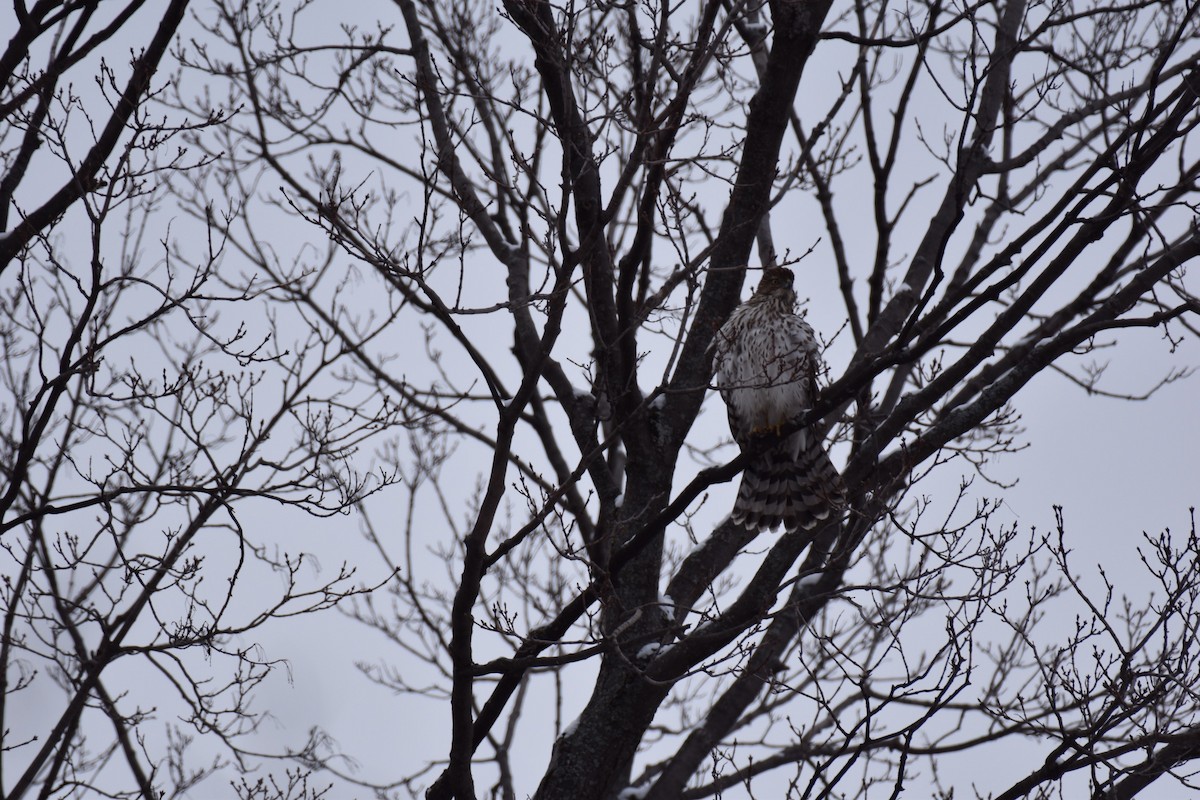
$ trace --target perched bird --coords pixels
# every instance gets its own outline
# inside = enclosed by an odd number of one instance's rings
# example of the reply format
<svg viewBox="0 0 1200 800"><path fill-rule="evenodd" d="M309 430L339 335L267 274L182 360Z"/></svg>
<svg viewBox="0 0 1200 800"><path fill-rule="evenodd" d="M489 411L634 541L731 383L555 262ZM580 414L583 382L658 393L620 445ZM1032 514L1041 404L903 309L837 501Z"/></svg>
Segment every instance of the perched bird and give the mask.
<svg viewBox="0 0 1200 800"><path fill-rule="evenodd" d="M752 456L743 473L731 520L753 530L783 525L788 530L813 528L845 505L846 486L814 431L806 428L782 437L780 428L812 407L817 395L816 375L821 361L813 329L795 311L796 298L791 270L767 266L755 294L734 310L714 339L716 383L727 406L729 425L735 442Z"/></svg>

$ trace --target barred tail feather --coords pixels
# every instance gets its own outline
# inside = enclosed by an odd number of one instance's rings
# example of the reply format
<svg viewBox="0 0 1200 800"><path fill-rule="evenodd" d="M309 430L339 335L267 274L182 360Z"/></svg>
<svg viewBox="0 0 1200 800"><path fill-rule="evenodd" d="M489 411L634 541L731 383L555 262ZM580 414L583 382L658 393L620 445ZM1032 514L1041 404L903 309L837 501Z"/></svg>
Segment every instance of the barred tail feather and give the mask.
<svg viewBox="0 0 1200 800"><path fill-rule="evenodd" d="M744 471L731 517L733 522L752 530L777 528L781 523L786 530L812 529L844 508L846 500L846 486L820 442L812 441L795 458L785 444L770 449L755 458Z"/></svg>

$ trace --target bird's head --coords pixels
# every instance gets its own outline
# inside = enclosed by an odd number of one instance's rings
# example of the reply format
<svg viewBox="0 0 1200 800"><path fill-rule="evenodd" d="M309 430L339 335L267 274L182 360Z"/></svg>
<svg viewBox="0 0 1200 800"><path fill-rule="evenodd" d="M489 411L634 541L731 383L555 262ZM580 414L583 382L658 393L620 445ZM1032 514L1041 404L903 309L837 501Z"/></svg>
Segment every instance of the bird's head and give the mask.
<svg viewBox="0 0 1200 800"><path fill-rule="evenodd" d="M755 292L755 297L763 299L771 298L781 300L790 308L795 303L795 293L793 289L794 276L791 270L780 267L771 266L764 268L762 278Z"/></svg>

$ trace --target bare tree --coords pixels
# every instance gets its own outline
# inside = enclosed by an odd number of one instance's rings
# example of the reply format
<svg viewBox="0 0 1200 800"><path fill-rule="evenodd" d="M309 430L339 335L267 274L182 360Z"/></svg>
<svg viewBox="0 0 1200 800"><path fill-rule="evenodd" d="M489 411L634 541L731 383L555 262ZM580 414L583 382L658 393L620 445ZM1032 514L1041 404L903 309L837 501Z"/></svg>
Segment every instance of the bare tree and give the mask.
<svg viewBox="0 0 1200 800"><path fill-rule="evenodd" d="M100 672L130 655L146 659L180 690L199 732L219 739L239 770L257 765L247 693L270 663L235 645L273 617L336 605L396 647L362 666L368 677L402 697L433 697L451 720L441 757L369 781L348 767L334 743L315 732L281 755L296 764L283 778L239 777L242 797L312 796L308 776L383 796L542 798L875 797L922 785L934 796L1129 798L1158 780L1189 783L1200 748L1195 641L1200 544L1195 534L1148 536L1140 552L1152 593L1127 597L1071 551L1066 528L1021 532L997 512L991 466L1020 444L1019 393L1037 375L1055 371L1091 393L1142 395L1102 382L1096 354L1135 327L1158 330L1169 348L1193 336L1200 304L1185 286L1185 267L1197 256L1195 127L1200 118L1200 38L1194 6L1179 2L868 2L701 0L693 3L398 0L372 8L213 0L196 8L162 112L190 122L124 132L131 153L162 152L169 133L189 142L189 160L158 162L139 192L111 179L78 191L87 209L108 195L129 220L118 239L133 244L163 184L198 236L184 249L167 238L152 268L133 255L68 315L88 337L57 346L44 309L86 292L42 235L20 243L22 281L9 350L56 405L15 403L9 449L39 469L6 470L16 505L2 517L18 577L6 586L6 643L7 692L23 688L29 659L54 660L70 704L18 786L68 792L64 779L99 786L108 764L76 736L83 709L108 714L138 792L185 791L198 778ZM825 437L849 487L848 507L817 531L752 532L725 517L743 463L720 426L697 421L710 404L712 340L762 265L791 265L830 366L818 403L778 433L807 427ZM355 594L344 571L309 588L233 510L259 497L323 514L350 509L391 580L374 593ZM154 340L168 371L159 383L98 353L126 352L129 336ZM278 601L239 600L249 563L290 576ZM988 776L950 774L959 753L1010 765ZM214 654L215 683L204 684L185 655L195 644ZM83 513L89 535L49 525L64 512ZM93 271L111 260L91 215ZM555 725L550 752L529 753L540 724ZM216 306L229 305L240 325L218 324Z"/></svg>
<svg viewBox="0 0 1200 800"><path fill-rule="evenodd" d="M193 55L200 72L231 76L229 104L248 109L223 142L215 183L264 170L292 207L378 280L389 305L372 316L314 286L296 299L352 351L378 393L430 416L435 431L406 466L410 513L402 525L368 525L382 553L436 542L420 494L445 508L443 554L456 565L452 583L440 583L410 557L389 611L365 604L355 614L428 662L449 702L453 736L429 797L473 797L481 769L502 796L515 796L515 731L523 706L535 707L534 675L596 670L583 714L559 735L536 797L707 796L771 770L791 769L794 795L864 794L879 783L899 789L920 761L1005 739L1049 740L1044 757L1001 797L1047 790L1083 770L1095 795L1119 794L1189 760L1195 709L1187 642L1195 611L1186 576L1192 545L1156 540L1149 562L1171 602L1122 615L1074 581L1062 542L996 529L989 505L932 522L910 491L931 467L955 455L982 469L1018 435L1010 400L1038 372L1059 368L1091 390L1104 389L1071 358L1124 327L1151 326L1182 337L1197 306L1182 284L1182 267L1197 253L1190 194L1197 171L1184 146L1197 119L1193 9L1183 5L872 4L748 3L557 5L541 2L423 4L397 1L395 27L348 31L342 43L302 37L294 20L228 7L211 16L210 30L227 48ZM796 427L821 421L842 450L853 499L845 518L813 535L789 531L768 541L727 521L698 532L689 517L701 493L739 470L692 429L710 381L711 336L739 300L748 263L790 262L819 236L777 238L770 219L823 221L818 257L798 261L804 283L840 292L845 330L828 357L834 368L822 401ZM358 347L367 319L403 322L423 316L429 368ZM490 460L464 520L447 477L450 439ZM1039 645L1033 627L1047 604L1072 593L1090 614L1065 644ZM931 613L946 619L941 645L903 634ZM387 687L420 692L400 665L371 673ZM672 556L669 534L684 529L701 543L685 557ZM240 178L230 202L251 203L253 185ZM848 217L838 194L872 210ZM501 513L516 491L525 511ZM799 86L810 60L824 70ZM270 258L256 266L278 281Z"/></svg>
<svg viewBox="0 0 1200 800"><path fill-rule="evenodd" d="M222 274L225 243L212 221L190 229L180 246L164 205L168 181L204 163L184 150L184 138L223 121L219 111L171 119L155 101L166 84L159 76L189 3L150 4L17 1L12 36L0 62L0 230L2 280L0 402L4 420L0 448L0 539L4 554L0 656L0 791L4 797L177 797L224 766L226 755L183 758L197 734L231 740L257 726L248 695L275 663L255 645L251 633L271 619L318 611L359 589L348 567L315 581L301 571L304 556L286 553L252 516L265 503L324 517L346 509L390 478L358 475L346 462L365 431L390 425L396 410L373 409L325 377L343 355L339 343L312 339L290 342L283 319L261 317L267 298L282 287ZM146 39L125 65L129 35ZM288 796L312 796L301 778Z"/></svg>

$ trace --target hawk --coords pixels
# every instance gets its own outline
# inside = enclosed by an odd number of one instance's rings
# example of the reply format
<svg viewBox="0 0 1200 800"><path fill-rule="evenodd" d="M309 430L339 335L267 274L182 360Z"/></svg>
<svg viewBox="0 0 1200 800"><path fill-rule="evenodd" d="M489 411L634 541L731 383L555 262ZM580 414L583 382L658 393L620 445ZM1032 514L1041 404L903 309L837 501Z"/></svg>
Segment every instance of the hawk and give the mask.
<svg viewBox="0 0 1200 800"><path fill-rule="evenodd" d="M845 503L846 487L814 430L806 428L780 438L780 428L810 408L816 399L820 357L814 331L795 311L796 298L791 270L768 266L754 295L734 310L717 334L714 344L717 386L727 407L730 430L741 450L752 453L743 474L731 517L732 521L751 530L774 528L782 523L787 530L812 529Z"/></svg>

